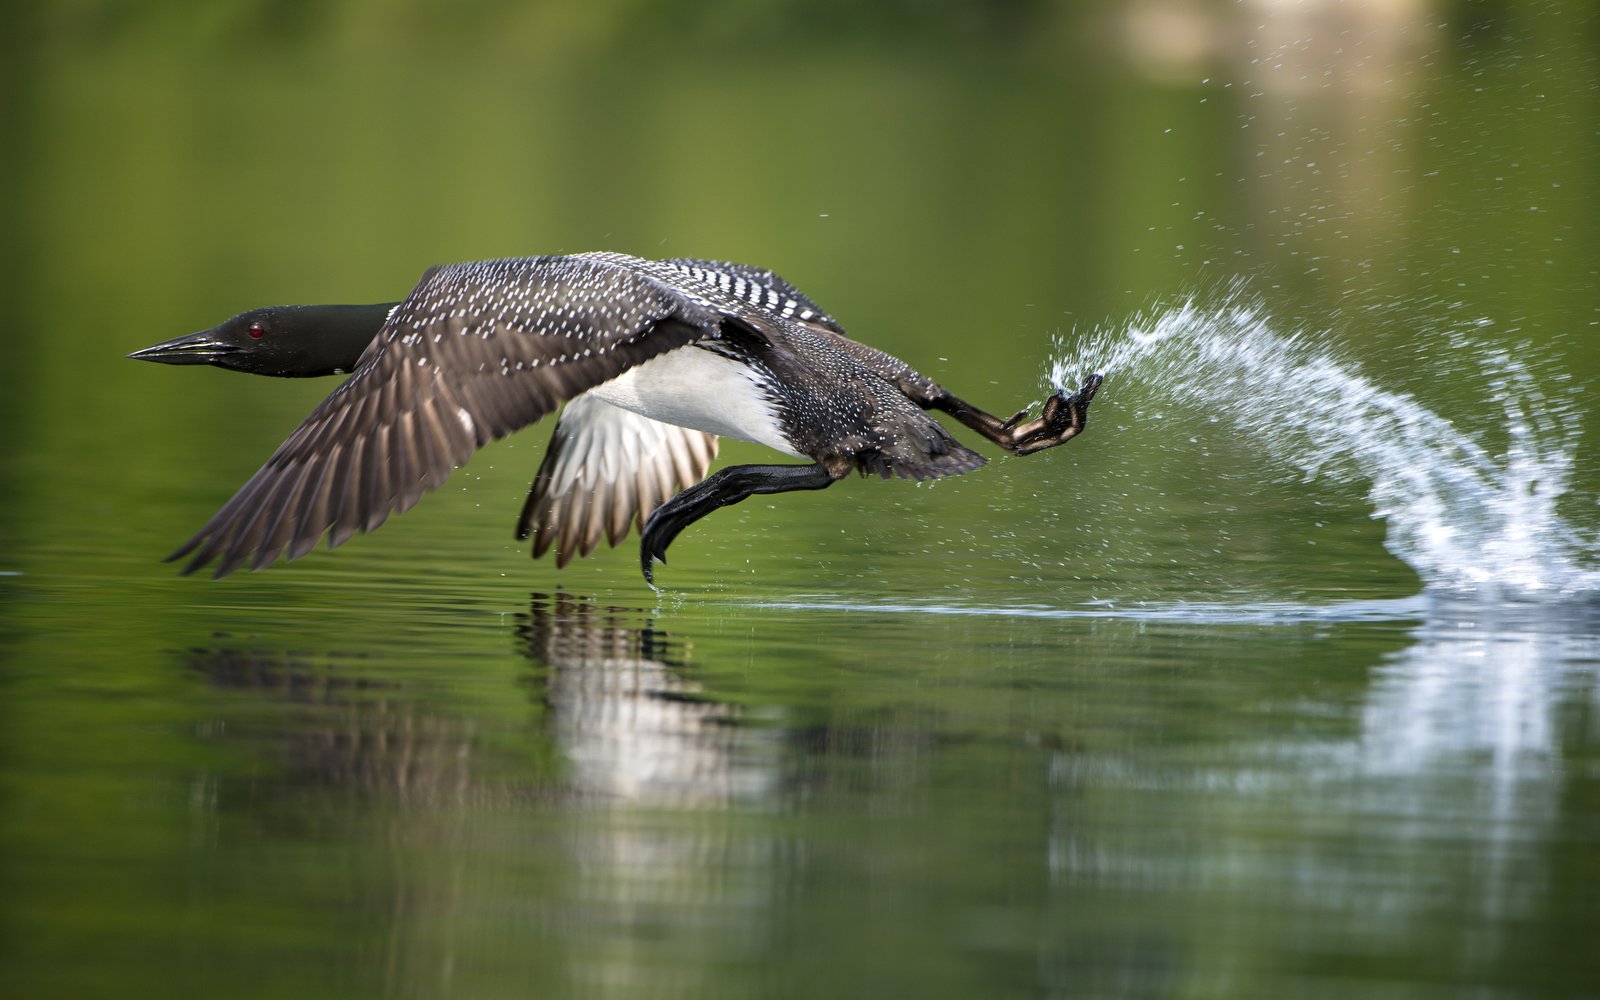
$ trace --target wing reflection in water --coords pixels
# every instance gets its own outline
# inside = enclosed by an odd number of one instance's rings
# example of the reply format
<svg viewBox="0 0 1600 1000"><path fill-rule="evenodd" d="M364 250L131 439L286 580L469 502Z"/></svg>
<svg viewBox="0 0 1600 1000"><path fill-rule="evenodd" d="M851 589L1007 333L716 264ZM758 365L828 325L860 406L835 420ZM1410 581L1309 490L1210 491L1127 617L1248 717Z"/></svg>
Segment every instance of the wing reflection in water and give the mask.
<svg viewBox="0 0 1600 1000"><path fill-rule="evenodd" d="M448 710L436 700L385 674L382 661L360 656L316 655L227 645L189 650L184 657L189 668L206 677L216 687L258 695L283 704L272 713L227 710L225 723L214 728L228 743L279 754L283 771L270 782L287 789L358 789L368 794L367 805L385 801L396 806L431 810L468 804L471 799L501 798L513 792L549 794L557 786L550 768L521 774L516 780L490 780L479 765L484 745L477 716Z"/></svg>
<svg viewBox="0 0 1600 1000"><path fill-rule="evenodd" d="M566 977L576 995L704 996L712 992L711 967L675 961L671 956L705 950L709 941L724 960L750 961L770 934L774 841L741 833L734 806L758 803L771 795L777 771L766 728L750 725L740 707L714 700L686 676L686 646L655 628L642 611L597 606L583 598L534 594L528 616L516 629L524 651L539 667L532 680L548 710L550 736L568 761L568 791L593 808L576 810L560 851L577 876L539 931L565 946Z"/></svg>
<svg viewBox="0 0 1600 1000"><path fill-rule="evenodd" d="M529 614L517 629L526 655L548 669L536 680L553 719L550 734L570 763L570 788L580 795L654 806L701 807L757 802L772 794L775 773L759 744L762 728L745 724L738 706L713 700L685 676L680 643L654 628L641 611L594 605L583 598L559 593L532 596Z"/></svg>

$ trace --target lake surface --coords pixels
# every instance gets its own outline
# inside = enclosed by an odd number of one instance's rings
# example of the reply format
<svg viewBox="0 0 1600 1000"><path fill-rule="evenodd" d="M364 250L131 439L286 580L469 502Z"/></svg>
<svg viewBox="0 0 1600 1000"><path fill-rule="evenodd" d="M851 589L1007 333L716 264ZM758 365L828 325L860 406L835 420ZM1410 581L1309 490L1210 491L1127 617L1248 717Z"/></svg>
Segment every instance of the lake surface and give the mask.
<svg viewBox="0 0 1600 1000"><path fill-rule="evenodd" d="M1226 4L1061 5L860 13L842 7L610 12L475 4L448 18L418 5L352 4L340 13L222 4L206 16L85 4L26 14L7 54L9 363L1 367L0 644L0 995L22 997L229 996L1588 997L1600 973L1600 571L1596 408L1600 65L1592 17L1550 4L1428 4L1315 4L1323 21ZM136 364L123 354L264 303L394 300L438 261L600 248L757 261L796 281L861 339L900 355L976 403L1006 414L1091 369L1108 374L1082 439L933 485L853 479L822 493L756 498L691 526L648 588L638 576L636 538L559 571L510 537L549 425L494 443L414 510L332 552L215 582L162 565L335 384ZM759 447L726 444L723 463L768 460Z"/></svg>

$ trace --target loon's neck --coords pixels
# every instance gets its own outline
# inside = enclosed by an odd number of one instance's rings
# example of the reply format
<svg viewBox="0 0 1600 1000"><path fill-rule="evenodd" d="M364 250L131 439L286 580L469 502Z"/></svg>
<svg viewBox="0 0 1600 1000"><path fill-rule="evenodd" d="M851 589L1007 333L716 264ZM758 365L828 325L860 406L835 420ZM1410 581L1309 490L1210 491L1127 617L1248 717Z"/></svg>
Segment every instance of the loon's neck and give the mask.
<svg viewBox="0 0 1600 1000"><path fill-rule="evenodd" d="M307 361L311 364L306 370L283 373L289 375L310 377L349 372L383 326L389 315L398 303L390 302L367 305L309 305L280 307L285 327L314 341L314 346L307 347Z"/></svg>

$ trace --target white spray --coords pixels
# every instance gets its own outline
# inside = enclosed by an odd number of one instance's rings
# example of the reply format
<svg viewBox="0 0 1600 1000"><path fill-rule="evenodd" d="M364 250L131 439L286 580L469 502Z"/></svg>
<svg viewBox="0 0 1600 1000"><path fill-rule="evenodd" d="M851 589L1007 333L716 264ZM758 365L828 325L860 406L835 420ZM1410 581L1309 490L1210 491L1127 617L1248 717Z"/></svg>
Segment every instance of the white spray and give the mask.
<svg viewBox="0 0 1600 1000"><path fill-rule="evenodd" d="M1569 488L1579 413L1569 399L1550 400L1525 362L1507 352L1458 339L1441 344L1452 360L1468 359L1483 382L1479 427L1505 426L1505 453L1493 455L1480 440L1407 395L1383 390L1330 350L1325 337L1278 332L1258 304L1236 288L1216 307L1205 308L1193 301L1135 321L1126 329L1081 340L1073 357L1055 361L1050 380L1070 393L1091 370L1107 375L1106 393L1136 382L1143 391L1227 420L1278 461L1289 463L1310 479L1321 476L1341 482L1369 480L1373 516L1387 521L1387 549L1414 568L1430 591L1473 593L1485 598L1546 599L1600 590L1600 571L1592 567L1596 540L1581 537L1556 511L1557 502Z"/></svg>

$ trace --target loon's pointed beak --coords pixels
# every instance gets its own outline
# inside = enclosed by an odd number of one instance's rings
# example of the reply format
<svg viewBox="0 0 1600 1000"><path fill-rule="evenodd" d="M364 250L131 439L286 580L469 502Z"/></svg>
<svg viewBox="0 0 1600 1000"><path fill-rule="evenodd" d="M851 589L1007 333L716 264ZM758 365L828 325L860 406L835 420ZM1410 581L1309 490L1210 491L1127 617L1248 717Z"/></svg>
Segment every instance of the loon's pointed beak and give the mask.
<svg viewBox="0 0 1600 1000"><path fill-rule="evenodd" d="M163 342L128 354L127 358L178 365L218 363L224 358L240 352L240 348L221 339L213 329Z"/></svg>

